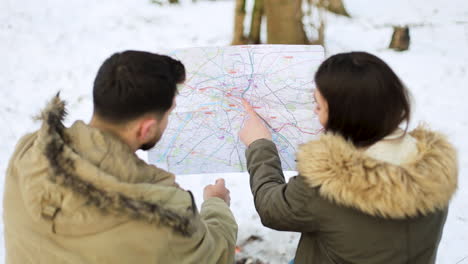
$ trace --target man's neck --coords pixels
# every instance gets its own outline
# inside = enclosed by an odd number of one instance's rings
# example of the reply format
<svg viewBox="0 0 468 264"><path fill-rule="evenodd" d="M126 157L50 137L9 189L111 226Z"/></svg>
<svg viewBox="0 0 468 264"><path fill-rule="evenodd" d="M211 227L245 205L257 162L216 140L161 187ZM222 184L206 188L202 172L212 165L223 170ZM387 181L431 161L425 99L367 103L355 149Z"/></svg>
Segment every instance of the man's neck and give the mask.
<svg viewBox="0 0 468 264"><path fill-rule="evenodd" d="M104 121L100 119L95 116L93 116L93 117L89 123L89 126L100 130L104 132L109 133L115 136L121 140L124 143L130 147L133 152L135 152L138 148L137 144L134 143L127 134L127 129L122 126L110 124L109 122Z"/></svg>

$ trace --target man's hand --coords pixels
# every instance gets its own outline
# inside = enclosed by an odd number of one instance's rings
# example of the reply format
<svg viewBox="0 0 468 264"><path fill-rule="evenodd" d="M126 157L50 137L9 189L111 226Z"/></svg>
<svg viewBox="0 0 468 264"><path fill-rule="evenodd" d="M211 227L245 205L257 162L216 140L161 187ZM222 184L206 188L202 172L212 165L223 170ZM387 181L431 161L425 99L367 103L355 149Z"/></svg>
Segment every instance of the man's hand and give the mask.
<svg viewBox="0 0 468 264"><path fill-rule="evenodd" d="M241 140L247 147L253 142L258 139L262 139L263 138L267 139L272 140L272 136L270 130L268 129L252 107L244 98L242 102L245 109L248 115L247 119L244 124L239 133L239 136Z"/></svg>
<svg viewBox="0 0 468 264"><path fill-rule="evenodd" d="M221 198L223 200L230 206L230 191L225 187L225 183L224 179L220 178L221 179L217 179L214 185L207 185L204 189L204 200L207 200L208 198L215 197Z"/></svg>

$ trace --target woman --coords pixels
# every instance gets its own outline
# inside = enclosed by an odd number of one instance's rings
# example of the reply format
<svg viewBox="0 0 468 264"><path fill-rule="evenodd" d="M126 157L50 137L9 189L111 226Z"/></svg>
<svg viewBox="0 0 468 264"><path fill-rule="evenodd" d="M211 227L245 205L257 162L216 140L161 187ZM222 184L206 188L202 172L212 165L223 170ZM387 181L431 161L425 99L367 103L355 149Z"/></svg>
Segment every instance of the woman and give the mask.
<svg viewBox="0 0 468 264"><path fill-rule="evenodd" d="M302 232L294 262L298 264L307 263L374 263L435 263L437 251L447 214L449 202L457 187L457 162L455 149L442 135L420 127L411 132L399 128L400 124L408 123L410 116L410 103L406 89L398 77L382 60L368 53L353 52L334 55L322 63L315 76L316 88L314 95L316 102L316 113L326 132L319 138L301 146L297 155L297 167L299 175L285 182L278 153L270 132L265 126L248 103L243 102L249 117L239 134L241 139L248 147L246 154L251 187L256 208L264 225L277 230Z"/></svg>

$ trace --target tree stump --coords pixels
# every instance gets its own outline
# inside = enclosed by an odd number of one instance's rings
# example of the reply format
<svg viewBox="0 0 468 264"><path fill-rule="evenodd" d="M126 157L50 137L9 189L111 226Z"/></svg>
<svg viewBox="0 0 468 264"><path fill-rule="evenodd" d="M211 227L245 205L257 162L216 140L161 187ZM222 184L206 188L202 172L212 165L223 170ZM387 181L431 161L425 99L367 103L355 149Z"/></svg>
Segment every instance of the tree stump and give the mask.
<svg viewBox="0 0 468 264"><path fill-rule="evenodd" d="M403 27L397 26L393 27L394 31L392 37L391 44L390 42L389 48L398 51L403 51L408 50L410 43L409 27L407 26Z"/></svg>

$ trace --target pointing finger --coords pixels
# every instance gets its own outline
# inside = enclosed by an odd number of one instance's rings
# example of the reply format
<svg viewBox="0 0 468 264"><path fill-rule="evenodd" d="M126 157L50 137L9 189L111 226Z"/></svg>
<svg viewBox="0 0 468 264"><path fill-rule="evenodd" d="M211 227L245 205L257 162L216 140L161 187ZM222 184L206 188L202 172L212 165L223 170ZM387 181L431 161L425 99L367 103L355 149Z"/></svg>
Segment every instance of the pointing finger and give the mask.
<svg viewBox="0 0 468 264"><path fill-rule="evenodd" d="M244 107L245 110L250 114L256 113L255 112L251 105L247 100L243 99L242 98L242 103Z"/></svg>

